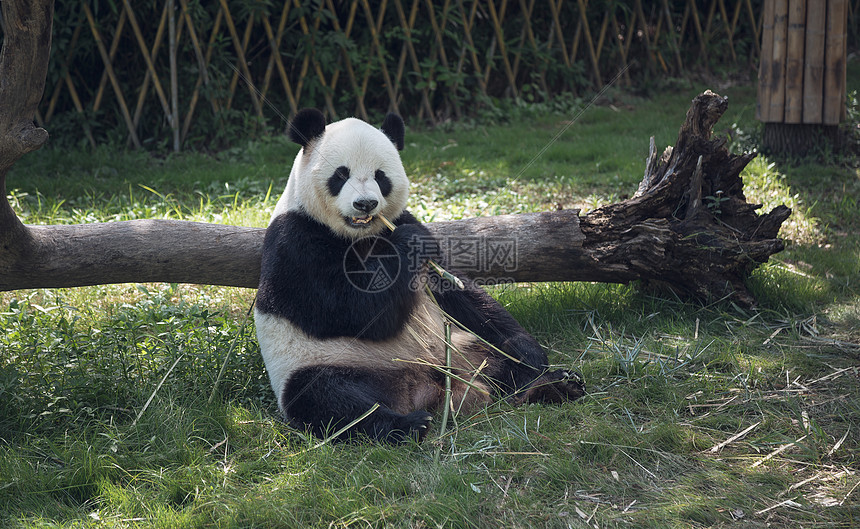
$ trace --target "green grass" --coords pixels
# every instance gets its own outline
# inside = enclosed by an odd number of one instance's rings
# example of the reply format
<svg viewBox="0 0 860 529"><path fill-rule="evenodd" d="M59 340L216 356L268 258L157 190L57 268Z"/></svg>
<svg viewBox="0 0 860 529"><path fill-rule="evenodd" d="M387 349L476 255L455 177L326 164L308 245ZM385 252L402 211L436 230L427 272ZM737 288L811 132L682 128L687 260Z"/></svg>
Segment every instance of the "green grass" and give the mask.
<svg viewBox="0 0 860 529"><path fill-rule="evenodd" d="M322 446L281 424L251 325L242 328L253 290L187 285L119 285L0 293L0 527L221 527L852 527L860 523L860 380L857 369L860 351L860 179L855 160L830 157L828 165L806 161L782 163L759 156L744 173L747 194L767 210L783 202L795 211L783 229L787 248L754 273L748 284L761 302L754 312L726 304L695 305L630 285L540 284L498 288L491 292L549 349L551 363L583 372L591 393L581 401L561 406L495 404L471 416L456 415L454 428L440 439L435 430L424 443L394 448L365 444ZM650 134L661 148L673 142L690 100L706 85L664 92L648 100L613 91L610 103L588 108L575 123L576 106L559 115L540 105L512 108L503 122L408 132L404 160L414 185L410 208L425 220L578 207L587 210L631 195L641 177ZM184 154L158 159L142 154L100 149L93 152L38 151L21 161L9 176L9 193L16 210L27 223L95 222L137 218L176 218L264 226L283 187L296 148L281 138L264 138L216 156ZM724 89L731 106L717 128L747 140L754 123L755 88L747 85ZM209 395L235 339L236 344L212 404ZM849 88L858 84L858 67L849 67Z"/></svg>

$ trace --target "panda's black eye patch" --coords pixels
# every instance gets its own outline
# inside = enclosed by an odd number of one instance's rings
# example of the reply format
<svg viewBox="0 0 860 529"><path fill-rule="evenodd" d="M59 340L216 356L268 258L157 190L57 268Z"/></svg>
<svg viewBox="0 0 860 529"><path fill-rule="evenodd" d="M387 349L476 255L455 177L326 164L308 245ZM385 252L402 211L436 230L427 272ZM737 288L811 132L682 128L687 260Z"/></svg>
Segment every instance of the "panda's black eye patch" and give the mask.
<svg viewBox="0 0 860 529"><path fill-rule="evenodd" d="M329 178L327 182L328 189L332 196L337 196L350 176L350 172L348 168L343 166L337 168L333 174Z"/></svg>
<svg viewBox="0 0 860 529"><path fill-rule="evenodd" d="M376 170L374 176L377 183L383 196L386 197L389 195L392 189L392 183L383 170Z"/></svg>

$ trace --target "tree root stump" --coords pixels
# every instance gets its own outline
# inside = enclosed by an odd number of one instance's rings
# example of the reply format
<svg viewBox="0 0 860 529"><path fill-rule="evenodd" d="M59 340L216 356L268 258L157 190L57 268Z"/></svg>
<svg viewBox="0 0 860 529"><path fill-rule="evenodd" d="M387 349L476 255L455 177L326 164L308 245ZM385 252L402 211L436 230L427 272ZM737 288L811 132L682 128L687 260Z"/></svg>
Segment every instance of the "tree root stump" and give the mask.
<svg viewBox="0 0 860 529"><path fill-rule="evenodd" d="M728 99L708 90L694 99L679 133L676 145L668 147L658 159L652 136L644 177L635 196L628 200L600 208L581 218L582 230L586 237L582 247L602 263L613 263L611 275L617 279L624 276L689 297L705 300L727 298L743 306L752 306L756 302L744 283L756 267L768 260L769 256L784 249L784 242L776 237L781 225L789 216L792 210L782 205L763 215L756 214L761 205L747 203L740 173L757 154L733 155L726 149L726 138L712 136L712 128L727 109Z"/></svg>

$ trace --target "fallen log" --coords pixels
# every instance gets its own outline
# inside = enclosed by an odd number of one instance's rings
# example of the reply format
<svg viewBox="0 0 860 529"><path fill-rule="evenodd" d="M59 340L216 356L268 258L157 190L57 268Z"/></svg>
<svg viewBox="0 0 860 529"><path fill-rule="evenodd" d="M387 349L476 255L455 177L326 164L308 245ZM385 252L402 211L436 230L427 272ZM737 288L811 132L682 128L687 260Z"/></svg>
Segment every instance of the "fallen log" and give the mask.
<svg viewBox="0 0 860 529"><path fill-rule="evenodd" d="M713 138L710 130L727 108L727 99L708 91L694 98L676 142L658 157L653 138L642 184L633 198L597 209L582 217L577 210L477 218L428 224L443 252L442 260L459 272L485 282L587 281L625 283L638 280L695 299L729 298L747 307L755 302L743 283L753 269L784 248L776 233L791 211L783 205L764 215L755 213L760 206L747 203L739 174L755 154L730 155L722 138ZM50 45L51 1L8 0L2 3L3 17L7 22L0 60L0 277L0 290L76 286L132 282L168 282L257 287L264 229L167 220L144 220L83 225L23 226L6 199L5 176L18 158L42 146L48 134L32 122L44 82Z"/></svg>

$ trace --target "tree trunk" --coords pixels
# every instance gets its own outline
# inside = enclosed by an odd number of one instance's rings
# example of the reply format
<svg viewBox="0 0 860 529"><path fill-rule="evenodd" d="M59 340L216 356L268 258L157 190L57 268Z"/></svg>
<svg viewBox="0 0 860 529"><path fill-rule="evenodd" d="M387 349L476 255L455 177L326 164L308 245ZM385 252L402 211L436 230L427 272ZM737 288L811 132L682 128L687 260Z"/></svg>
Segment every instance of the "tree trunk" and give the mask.
<svg viewBox="0 0 860 529"><path fill-rule="evenodd" d="M600 208L582 217L577 210L480 218L428 224L441 246L442 260L455 270L486 283L500 281L590 281L624 283L637 280L699 299L728 298L747 306L755 303L743 283L753 269L784 247L776 234L791 210L781 205L765 216L754 213L760 206L746 203L739 174L754 155L734 156L725 149L725 139L711 139L711 129L727 108L727 99L708 91L694 99L674 148L670 147L658 158L653 139L643 181L634 198ZM23 226L5 199L5 174L19 157L42 146L48 134L31 123L44 86L50 44L51 2L2 1L5 40L0 58L0 188L0 290L154 281L257 287L264 229L164 220L147 220L71 226Z"/></svg>
<svg viewBox="0 0 860 529"><path fill-rule="evenodd" d="M39 148L47 141L48 135L46 130L34 126L33 119L43 94L50 52L53 8L53 0L5 0L1 2L4 39L0 57L0 248L3 252L0 261L5 262L9 253L14 253L28 240L28 233L8 203L5 184L8 171L21 156Z"/></svg>

